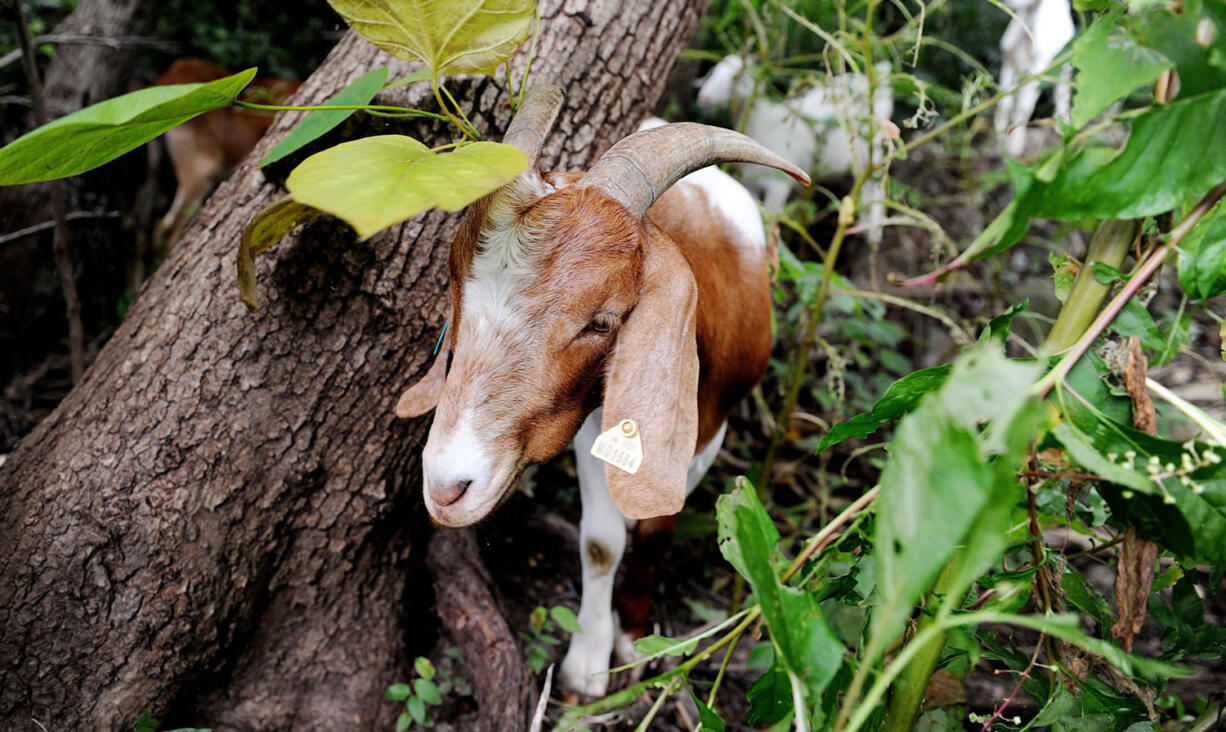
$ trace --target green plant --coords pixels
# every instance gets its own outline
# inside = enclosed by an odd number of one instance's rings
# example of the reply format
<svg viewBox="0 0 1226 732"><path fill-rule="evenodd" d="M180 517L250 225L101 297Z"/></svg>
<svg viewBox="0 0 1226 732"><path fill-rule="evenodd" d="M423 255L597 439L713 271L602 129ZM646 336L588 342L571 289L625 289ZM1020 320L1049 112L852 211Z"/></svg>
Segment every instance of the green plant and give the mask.
<svg viewBox="0 0 1226 732"><path fill-rule="evenodd" d="M577 633L581 630L576 617L570 609L564 606L555 606L547 610L542 606L537 606L530 615L527 632L520 630L517 634L523 645L527 665L537 674L541 673L544 669L549 657L548 647L560 645L561 641L555 634L555 628L571 633Z"/></svg>
<svg viewBox="0 0 1226 732"><path fill-rule="evenodd" d="M1220 665L1226 648L1198 587L1217 588L1226 569L1226 425L1145 373L1187 348L1190 313L1225 292L1226 143L1220 133L1226 77L1226 6L1218 0L1192 0L1177 6L1082 2L1085 26L1060 59L1078 70L1072 123L1055 123L1058 142L1032 162L1007 162L1013 197L950 263L899 284L928 287L975 262L1001 262L1035 219L1054 219L1094 230L1084 262L1053 251L1054 283L1064 305L1044 342L1030 345L1012 331L1031 314L1022 300L979 320L980 338L942 310L853 283L836 271L862 184L925 144L947 144L964 158L968 139L960 131L1013 89L987 90L978 79L952 110L930 86L935 124L857 172L827 241L813 231L821 206L793 206L780 221L788 246L780 249L778 330L790 353L770 377L782 395L769 448L735 489L718 500L719 550L750 592L746 607L711 629L687 638L646 637L636 647L648 660L679 655L677 665L607 697L563 712L558 729L579 729L587 719L628 705L644 692L657 695L640 728L645 729L668 696L687 688L698 705L701 730L723 729L720 693L737 645L748 635L769 638L771 663L747 690L744 721L754 728L859 730L962 729L958 708L920 711L938 668L959 677L984 664L1011 674L1017 686L988 713L972 717L977 729L1153 730L1163 720L1173 728L1206 729L1221 711L1220 702L1162 697L1167 680L1193 673L1192 662ZM926 369L904 368L873 404L860 395L839 401L863 412L831 426L820 439L795 445L791 425L802 404L825 405L812 372L816 351L828 369L847 373L865 353L850 329L881 321L881 307L903 308L941 322L959 348L953 362ZM872 69L871 60L924 44L919 19L943 5L935 2L878 32L879 4L833 4L835 20L818 22L788 2L741 3L718 20L727 47L758 49L771 80L782 75L780 50L795 40L777 25L782 18L820 38L827 70ZM831 517L802 506L773 506L780 450L811 446L825 460L847 440L872 437L887 451L873 486ZM1142 293L1152 291L1163 262L1177 260L1176 312L1154 318ZM1086 557L1109 561L1114 551L1115 599L1110 603L1077 566ZM903 225L927 231L940 248L955 240L910 202L893 206ZM1156 658L1133 653L1133 642L1147 616L1159 626L1163 648ZM1074 553L1049 543L1047 529L1084 537L1089 549ZM1039 713L1027 720L1011 709L1022 693L1036 701ZM715 682L698 694L693 672L710 663ZM827 497L838 481L819 468L819 487ZM1005 341L1029 349L1023 358L1006 356ZM1167 403L1167 422L1160 421L1152 397ZM906 340L885 337L875 345L889 350ZM1163 429L1173 423L1186 432L1178 438ZM742 41L732 37L737 22L744 20ZM895 77L894 88L921 86Z"/></svg>
<svg viewBox="0 0 1226 732"><path fill-rule="evenodd" d="M400 683L394 684L386 690L385 697L392 701L405 703L405 711L400 714L396 723L396 731L401 732L416 724L426 728L434 726L435 721L429 711L429 707L441 705L445 696L454 691L461 694L469 693L467 682L462 677L450 675L444 667L436 666L426 657L417 657L414 661L414 677L412 684ZM446 652L451 659L458 661L460 657L460 650L452 645Z"/></svg>

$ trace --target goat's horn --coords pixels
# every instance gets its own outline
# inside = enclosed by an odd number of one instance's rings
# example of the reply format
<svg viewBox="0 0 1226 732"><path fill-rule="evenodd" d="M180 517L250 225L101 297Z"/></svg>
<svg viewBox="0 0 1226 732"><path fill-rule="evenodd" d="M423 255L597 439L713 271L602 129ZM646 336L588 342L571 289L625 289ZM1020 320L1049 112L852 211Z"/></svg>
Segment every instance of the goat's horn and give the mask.
<svg viewBox="0 0 1226 732"><path fill-rule="evenodd" d="M596 163L579 183L585 187L597 187L624 206L637 217L641 218L656 199L678 180L691 172L708 165L726 162L749 162L763 165L784 171L804 185L810 184L809 176L802 170L745 135L726 129L694 123L675 123L633 133L612 146Z"/></svg>
<svg viewBox="0 0 1226 732"><path fill-rule="evenodd" d="M563 92L556 86L542 86L531 90L512 120L503 139L504 143L516 147L527 156L529 170L533 167L544 140L551 128L563 102Z"/></svg>

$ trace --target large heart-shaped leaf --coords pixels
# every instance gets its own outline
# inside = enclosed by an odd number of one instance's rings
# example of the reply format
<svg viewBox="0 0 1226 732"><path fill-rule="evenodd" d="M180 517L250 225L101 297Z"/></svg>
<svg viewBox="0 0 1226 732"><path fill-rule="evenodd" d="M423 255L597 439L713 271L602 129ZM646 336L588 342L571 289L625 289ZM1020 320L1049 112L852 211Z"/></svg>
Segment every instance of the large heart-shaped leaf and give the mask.
<svg viewBox="0 0 1226 732"><path fill-rule="evenodd" d="M309 157L289 175L286 185L295 201L330 213L348 222L363 239L432 207L456 211L512 180L527 168L527 157L516 148L499 143L481 142L466 145L453 152L436 154L420 142L407 136L387 135L365 138L344 143Z"/></svg>
<svg viewBox="0 0 1226 732"><path fill-rule="evenodd" d="M435 70L457 73L490 73L511 56L528 35L535 10L535 0L328 0L332 6L357 33L392 55L408 60L420 60Z"/></svg>
<svg viewBox="0 0 1226 732"><path fill-rule="evenodd" d="M34 130L0 150L0 186L57 179L79 174L100 166L145 143L172 128L208 111L228 106L255 76L256 68L207 83L156 86L123 95L80 110Z"/></svg>
<svg viewBox="0 0 1226 732"><path fill-rule="evenodd" d="M285 157L320 137L339 125L356 111L352 109L333 110L317 110L310 113L279 143L259 162L261 168ZM368 104L385 84L388 76L388 69L384 67L366 73L329 100L324 106L352 106Z"/></svg>

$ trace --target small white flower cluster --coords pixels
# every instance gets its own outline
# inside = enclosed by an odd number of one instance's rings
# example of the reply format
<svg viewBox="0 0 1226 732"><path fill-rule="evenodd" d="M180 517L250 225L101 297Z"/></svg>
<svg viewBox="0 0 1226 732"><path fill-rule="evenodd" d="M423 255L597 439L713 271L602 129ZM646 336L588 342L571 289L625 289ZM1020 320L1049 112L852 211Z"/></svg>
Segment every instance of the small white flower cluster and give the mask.
<svg viewBox="0 0 1226 732"><path fill-rule="evenodd" d="M1176 499L1167 491L1164 481L1168 479L1176 479L1195 494L1202 494L1205 488L1190 477L1192 473L1204 467L1220 463L1223 458L1210 447L1198 453L1194 440L1190 440L1182 444L1183 450L1178 467L1174 462L1168 462L1164 465L1158 456L1150 456L1144 463L1144 469L1150 478L1162 491L1165 503L1174 504ZM1137 462L1137 452L1128 449L1122 456L1115 453L1107 453L1108 460L1129 469L1141 469ZM1129 498L1133 495L1132 491L1123 491L1124 498Z"/></svg>

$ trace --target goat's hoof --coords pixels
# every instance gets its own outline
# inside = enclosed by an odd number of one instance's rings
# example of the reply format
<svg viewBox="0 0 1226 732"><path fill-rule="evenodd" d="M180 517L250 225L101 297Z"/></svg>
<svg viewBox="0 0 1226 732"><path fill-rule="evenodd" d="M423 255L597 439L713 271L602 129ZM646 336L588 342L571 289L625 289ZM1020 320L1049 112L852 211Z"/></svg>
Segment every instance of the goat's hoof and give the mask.
<svg viewBox="0 0 1226 732"><path fill-rule="evenodd" d="M608 658L606 654L603 661L595 656L569 653L562 663L559 674L559 681L563 690L574 692L588 698L599 698L607 694L610 681Z"/></svg>

